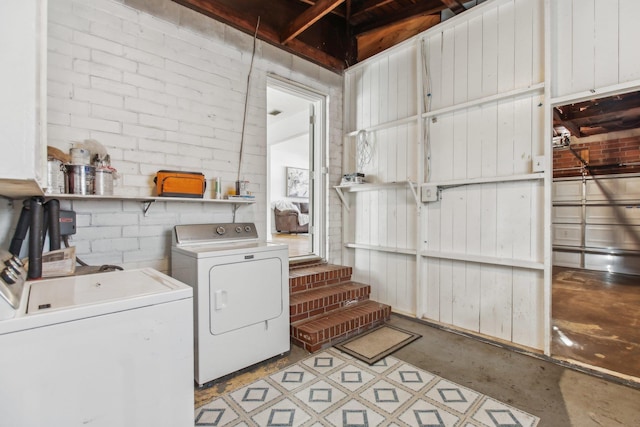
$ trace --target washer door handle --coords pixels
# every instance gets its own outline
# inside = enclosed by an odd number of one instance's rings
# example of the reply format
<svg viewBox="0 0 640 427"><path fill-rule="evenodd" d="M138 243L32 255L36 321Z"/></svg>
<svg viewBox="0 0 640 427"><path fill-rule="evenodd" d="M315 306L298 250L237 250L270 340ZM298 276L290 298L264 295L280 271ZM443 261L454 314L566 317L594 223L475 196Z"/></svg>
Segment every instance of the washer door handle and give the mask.
<svg viewBox="0 0 640 427"><path fill-rule="evenodd" d="M215 309L217 310L221 310L227 307L227 292L224 290L216 290L214 296L215 294Z"/></svg>

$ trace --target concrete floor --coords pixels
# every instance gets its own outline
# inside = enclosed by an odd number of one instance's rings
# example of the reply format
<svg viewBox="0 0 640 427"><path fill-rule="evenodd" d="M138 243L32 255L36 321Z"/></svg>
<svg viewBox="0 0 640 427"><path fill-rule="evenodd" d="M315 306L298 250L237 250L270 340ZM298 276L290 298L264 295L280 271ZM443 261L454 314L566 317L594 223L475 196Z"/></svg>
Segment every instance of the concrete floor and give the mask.
<svg viewBox="0 0 640 427"><path fill-rule="evenodd" d="M556 358L577 362L640 379L640 276L558 267L553 268L552 314L553 324L552 355Z"/></svg>
<svg viewBox="0 0 640 427"><path fill-rule="evenodd" d="M490 396L540 417L540 426L577 426L581 427L600 426L614 427L621 426L640 426L640 389L622 385L569 369L548 361L522 354L471 338L438 329L409 318L393 315L389 324L422 334L421 338L396 352L393 356L428 371ZM197 408L219 395L236 389L272 372L308 356L304 350L295 346L287 356L261 364L247 371L231 376L208 387L195 391Z"/></svg>

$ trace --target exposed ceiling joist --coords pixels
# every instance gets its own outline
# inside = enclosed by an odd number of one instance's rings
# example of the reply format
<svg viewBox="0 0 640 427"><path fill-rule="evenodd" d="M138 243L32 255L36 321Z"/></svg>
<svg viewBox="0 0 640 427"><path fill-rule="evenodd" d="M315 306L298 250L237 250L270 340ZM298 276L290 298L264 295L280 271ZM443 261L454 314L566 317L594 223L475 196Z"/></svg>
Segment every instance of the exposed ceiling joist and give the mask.
<svg viewBox="0 0 640 427"><path fill-rule="evenodd" d="M604 133L633 129L640 126L640 93L634 92L560 106L554 108L554 125L562 125L569 130L571 134L579 138Z"/></svg>
<svg viewBox="0 0 640 427"><path fill-rule="evenodd" d="M465 10L462 4L464 0L259 0L172 0L178 3L231 26L251 35L255 34L257 21L260 16L260 24L257 35L259 39L321 65L339 74L347 67L424 31L439 22L441 11L448 8L457 14Z"/></svg>
<svg viewBox="0 0 640 427"><path fill-rule="evenodd" d="M376 9L393 2L393 0L364 0L356 6L352 8L351 18L358 18L362 15L373 11Z"/></svg>
<svg viewBox="0 0 640 427"><path fill-rule="evenodd" d="M329 13L338 6L344 2L344 0L318 0L316 3L296 18L290 24L283 33L280 42L285 45L324 16Z"/></svg>
<svg viewBox="0 0 640 427"><path fill-rule="evenodd" d="M285 46L281 44L279 31L264 20L261 20L259 28L258 37L262 40L304 57L335 71L344 70L344 60L331 55L317 48L297 39L293 39ZM240 13L236 10L219 1L205 0L173 0L173 1L217 20L227 23L236 28L244 32L252 35L256 32L257 18L256 14Z"/></svg>
<svg viewBox="0 0 640 427"><path fill-rule="evenodd" d="M554 108L553 113L554 120L554 124L559 125L557 124L564 126L572 135L579 136L580 134L580 128L570 121L565 121L562 117L559 110L556 108Z"/></svg>
<svg viewBox="0 0 640 427"><path fill-rule="evenodd" d="M413 18L417 16L434 14L438 13L447 8L440 0L424 0L412 6L403 8L400 12L393 14L389 14L380 18L375 21L357 26L354 30L354 34L356 36L394 24L400 23Z"/></svg>

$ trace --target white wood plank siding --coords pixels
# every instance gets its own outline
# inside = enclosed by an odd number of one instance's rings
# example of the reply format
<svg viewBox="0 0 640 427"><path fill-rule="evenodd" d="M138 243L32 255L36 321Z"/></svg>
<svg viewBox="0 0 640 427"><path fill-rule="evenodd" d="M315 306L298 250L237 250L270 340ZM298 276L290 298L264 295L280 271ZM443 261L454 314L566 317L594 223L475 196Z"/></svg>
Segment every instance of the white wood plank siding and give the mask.
<svg viewBox="0 0 640 427"><path fill-rule="evenodd" d="M368 62L366 66L345 73L346 105L350 106L345 117L345 173L356 172L358 131L367 130L367 140L374 146L372 161L359 171L365 173L367 183L384 183L417 180L417 160L419 142L417 110L417 46L414 42ZM372 298L393 306L395 310L409 314L415 314L416 264L415 256L393 253L393 249L417 251L417 207L411 191L406 185L378 190L346 194L350 205L349 220L345 227L344 242L368 246L374 249L348 249L343 258L354 267L353 279L372 285ZM393 124L399 121L413 118L409 123Z"/></svg>
<svg viewBox="0 0 640 427"><path fill-rule="evenodd" d="M640 57L637 53L637 42L640 38L640 28L638 21L640 14L640 3L636 0L555 0L550 2L551 8L552 48L552 97L558 97L610 87L640 80Z"/></svg>
<svg viewBox="0 0 640 427"><path fill-rule="evenodd" d="M373 161L364 168L368 181L381 182L412 180L423 186L427 181L441 185L441 201L416 205L411 190L406 187L349 193L350 211L345 240L356 244L345 250L345 257L354 267L354 278L372 284L372 298L391 304L394 310L537 349L544 349L543 250L544 183L542 179L513 180L532 173L532 157L544 154L543 91L529 89L544 82L543 0L501 0L485 4L448 21L409 42L381 54L345 72L345 86L348 109L345 119L345 172L354 171L356 134L359 129L375 129L368 134L376 149ZM426 94L425 111L417 111L421 86ZM424 50L424 76L414 73ZM430 160L418 158L423 143ZM402 249L415 249L416 255L393 252ZM417 176L420 170L428 171L424 176ZM462 185L447 185L451 180Z"/></svg>
<svg viewBox="0 0 640 427"><path fill-rule="evenodd" d="M431 116L426 121L429 131L431 182L440 183L455 180L463 185L441 189L441 201L424 205L422 251L428 255L422 265L425 318L538 349L544 348L543 271L539 268L525 268L509 266L510 259L539 264L543 259L543 181L526 181L464 185L467 180L482 178L508 177L532 173L532 157L544 154L541 128L543 124L543 94L535 92L501 99L463 108L454 108L458 105L526 88L542 82L543 66L542 1L519 0L498 2L465 22L461 21L439 32L427 34L429 83L431 91ZM504 261L504 265L460 260L465 257L475 256ZM447 259L447 254L455 255L459 259Z"/></svg>

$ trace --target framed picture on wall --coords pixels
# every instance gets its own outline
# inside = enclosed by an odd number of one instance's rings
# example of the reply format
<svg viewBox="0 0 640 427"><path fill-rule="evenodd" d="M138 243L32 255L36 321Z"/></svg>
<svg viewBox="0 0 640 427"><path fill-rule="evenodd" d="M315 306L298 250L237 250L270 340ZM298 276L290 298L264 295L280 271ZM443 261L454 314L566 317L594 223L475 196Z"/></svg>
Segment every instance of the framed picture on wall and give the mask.
<svg viewBox="0 0 640 427"><path fill-rule="evenodd" d="M287 185L286 194L288 197L309 198L309 172L307 169L303 169L291 167L286 167L287 175Z"/></svg>

